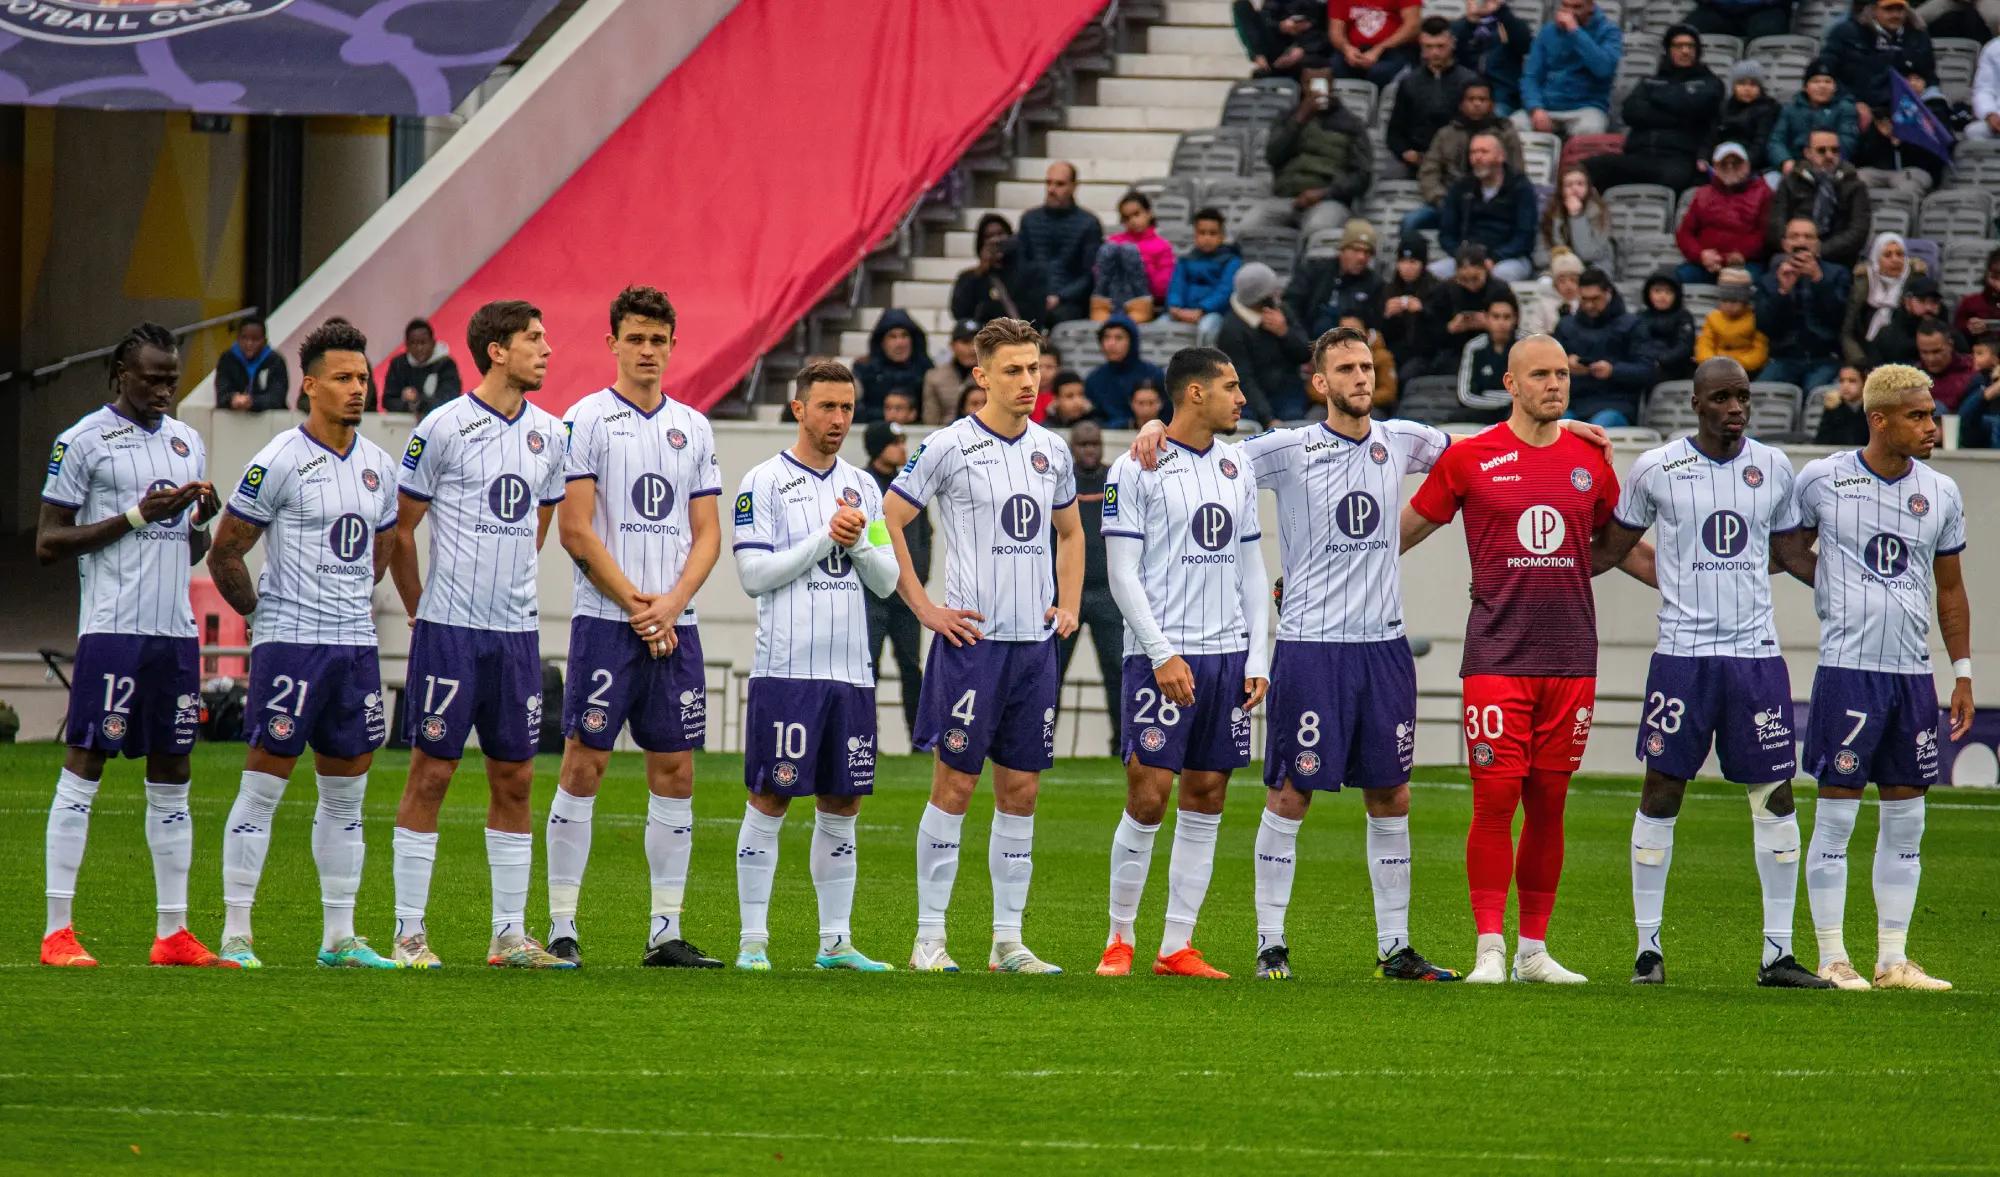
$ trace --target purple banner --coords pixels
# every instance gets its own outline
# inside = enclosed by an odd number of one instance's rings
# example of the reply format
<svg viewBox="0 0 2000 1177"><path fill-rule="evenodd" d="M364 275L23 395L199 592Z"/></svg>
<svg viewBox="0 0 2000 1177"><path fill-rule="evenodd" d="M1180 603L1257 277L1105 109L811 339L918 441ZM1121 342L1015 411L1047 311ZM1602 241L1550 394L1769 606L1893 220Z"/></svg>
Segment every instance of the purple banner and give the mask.
<svg viewBox="0 0 2000 1177"><path fill-rule="evenodd" d="M220 113L447 115L553 8L557 0L0 0L0 104L85 107L96 109L173 109Z"/></svg>

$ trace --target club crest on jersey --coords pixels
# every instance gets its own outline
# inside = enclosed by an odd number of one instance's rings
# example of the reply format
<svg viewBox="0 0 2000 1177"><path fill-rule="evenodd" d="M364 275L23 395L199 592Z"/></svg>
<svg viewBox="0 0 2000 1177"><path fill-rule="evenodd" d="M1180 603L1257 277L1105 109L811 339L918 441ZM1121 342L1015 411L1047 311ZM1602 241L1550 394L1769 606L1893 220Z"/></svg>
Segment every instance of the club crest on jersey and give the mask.
<svg viewBox="0 0 2000 1177"><path fill-rule="evenodd" d="M1836 771L1842 774L1853 774L1859 767L1859 757L1852 749L1841 749L1835 756L1833 762Z"/></svg>
<svg viewBox="0 0 2000 1177"><path fill-rule="evenodd" d="M742 492L737 498L735 504L735 525L741 527L750 525L754 519L753 498L752 492Z"/></svg>
<svg viewBox="0 0 2000 1177"><path fill-rule="evenodd" d="M666 434L666 440L671 448L678 451L684 449L688 443L687 435L678 428L671 428Z"/></svg>
<svg viewBox="0 0 2000 1177"><path fill-rule="evenodd" d="M425 740L432 742L439 742L446 736L448 729L445 719L441 716L433 715L425 718L420 727L420 733Z"/></svg>
<svg viewBox="0 0 2000 1177"><path fill-rule="evenodd" d="M1038 473L1044 474L1048 473L1051 467L1050 461L1046 454L1038 450L1031 453L1030 458L1030 463L1033 469Z"/></svg>
<svg viewBox="0 0 2000 1177"><path fill-rule="evenodd" d="M1496 758L1494 750L1490 744L1483 741L1475 744L1472 749L1472 759L1475 764L1482 767L1492 766Z"/></svg>
<svg viewBox="0 0 2000 1177"><path fill-rule="evenodd" d="M539 454L545 449L545 441L540 431L530 430L526 436L526 443L529 450L533 453Z"/></svg>
<svg viewBox="0 0 2000 1177"><path fill-rule="evenodd" d="M290 715L282 714L273 714L267 724L267 730L272 738L281 741L290 740L296 731L296 723Z"/></svg>
<svg viewBox="0 0 2000 1177"><path fill-rule="evenodd" d="M961 728L952 728L945 732L942 742L947 751L956 754L963 753L969 746L969 735Z"/></svg>
<svg viewBox="0 0 2000 1177"><path fill-rule="evenodd" d="M862 503L860 492L852 486L842 488L840 496L842 501L846 506L858 509Z"/></svg>
<svg viewBox="0 0 2000 1177"><path fill-rule="evenodd" d="M1317 774L1320 769L1322 761L1318 753L1309 750L1299 752L1296 756L1294 762L1294 768L1301 776L1312 776Z"/></svg>
<svg viewBox="0 0 2000 1177"><path fill-rule="evenodd" d="M255 500L259 494L267 473L266 467L253 464L246 469L239 487L239 494L248 499Z"/></svg>
<svg viewBox="0 0 2000 1177"><path fill-rule="evenodd" d="M184 440L178 437L173 437L169 443L170 447L177 456L185 458L190 455L190 448Z"/></svg>
<svg viewBox="0 0 2000 1177"><path fill-rule="evenodd" d="M1759 466L1749 465L1744 468L1741 477L1745 485L1753 489L1761 486L1765 480L1765 475Z"/></svg>
<svg viewBox="0 0 2000 1177"><path fill-rule="evenodd" d="M1582 467L1575 467L1570 474L1570 480L1573 486L1577 491L1585 493L1590 492L1595 482L1590 472Z"/></svg>
<svg viewBox="0 0 2000 1177"><path fill-rule="evenodd" d="M1920 493L1913 493L1907 501L1908 510L1913 516L1922 517L1928 514L1930 507L1928 499Z"/></svg>
<svg viewBox="0 0 2000 1177"><path fill-rule="evenodd" d="M1645 743L1646 750L1649 755L1658 756L1665 751L1665 741L1662 734L1656 731L1648 734Z"/></svg>
<svg viewBox="0 0 2000 1177"><path fill-rule="evenodd" d="M1235 462L1228 458L1221 458L1218 463L1218 468L1225 478L1236 479L1239 475L1239 469Z"/></svg>
<svg viewBox="0 0 2000 1177"><path fill-rule="evenodd" d="M67 452L68 446L66 442L58 441L53 444L48 464L47 473L51 478L58 474Z"/></svg>
<svg viewBox="0 0 2000 1177"><path fill-rule="evenodd" d="M1158 752L1164 748L1166 743L1165 733L1159 728L1155 726L1149 726L1142 731L1139 741L1141 748L1149 752Z"/></svg>
<svg viewBox="0 0 2000 1177"><path fill-rule="evenodd" d="M121 740L127 731L127 721L123 715L113 714L105 717L99 726L105 738L112 740Z"/></svg>
<svg viewBox="0 0 2000 1177"><path fill-rule="evenodd" d="M427 445L426 440L420 436L413 436L405 452L403 463L404 469L415 470Z"/></svg>
<svg viewBox="0 0 2000 1177"><path fill-rule="evenodd" d="M1386 465L1388 458L1388 451L1383 444L1378 441L1370 443L1369 452L1370 459L1377 465Z"/></svg>
<svg viewBox="0 0 2000 1177"><path fill-rule="evenodd" d="M608 723L608 718L606 713L601 707L590 707L582 714L581 725L585 731L592 734L598 734L604 731Z"/></svg>
<svg viewBox="0 0 2000 1177"><path fill-rule="evenodd" d="M774 783L781 787L788 788L796 784L798 777L798 769L794 764L788 761L779 761L773 766L772 775Z"/></svg>
<svg viewBox="0 0 2000 1177"><path fill-rule="evenodd" d="M371 492L377 491L380 487L381 481L378 472L371 468L366 468L362 471L361 478L362 483L367 490Z"/></svg>

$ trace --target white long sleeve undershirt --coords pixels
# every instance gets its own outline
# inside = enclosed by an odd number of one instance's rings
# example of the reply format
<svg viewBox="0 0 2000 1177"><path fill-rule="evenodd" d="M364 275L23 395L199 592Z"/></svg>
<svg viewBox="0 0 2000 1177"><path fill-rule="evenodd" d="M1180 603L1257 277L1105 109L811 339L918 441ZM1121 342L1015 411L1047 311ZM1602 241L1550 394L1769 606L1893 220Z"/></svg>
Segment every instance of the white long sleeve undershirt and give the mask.
<svg viewBox="0 0 2000 1177"><path fill-rule="evenodd" d="M822 532L782 551L769 551L758 548L743 548L736 551L740 580L746 593L753 597L766 595L809 573L814 564L824 559L835 550L836 544L830 534ZM862 541L847 551L864 586L880 598L894 591L899 573L892 549L886 545L871 545L865 532Z"/></svg>

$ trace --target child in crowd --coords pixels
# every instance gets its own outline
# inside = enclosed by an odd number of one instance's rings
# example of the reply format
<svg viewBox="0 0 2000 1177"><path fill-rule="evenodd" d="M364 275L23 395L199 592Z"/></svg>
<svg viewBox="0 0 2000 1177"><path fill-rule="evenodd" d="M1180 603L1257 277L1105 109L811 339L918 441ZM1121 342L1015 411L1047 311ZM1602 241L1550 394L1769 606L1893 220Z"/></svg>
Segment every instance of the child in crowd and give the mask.
<svg viewBox="0 0 2000 1177"><path fill-rule="evenodd" d="M1695 344L1694 359L1697 364L1719 355L1736 359L1753 379L1769 360L1769 339L1756 325L1753 290L1748 271L1740 267L1728 267L1719 274L1717 309L1707 315ZM1855 385L1857 400L1861 383L1857 376Z"/></svg>
<svg viewBox="0 0 2000 1177"><path fill-rule="evenodd" d="M1165 302L1170 318L1198 325L1197 345L1212 346L1223 322L1237 269L1243 264L1239 248L1226 240L1224 215L1216 208L1206 207L1196 212L1193 219L1194 244L1192 250L1181 256L1174 269Z"/></svg>
<svg viewBox="0 0 2000 1177"><path fill-rule="evenodd" d="M1424 309L1426 301L1441 283L1428 272L1428 242L1421 235L1404 236L1399 243L1393 271L1382 292L1380 333L1397 366L1406 365L1422 358L1428 346Z"/></svg>
<svg viewBox="0 0 2000 1177"><path fill-rule="evenodd" d="M1648 277L1644 290L1644 307L1636 314L1637 334L1635 349L1653 358L1657 366L1656 381L1685 379L1692 376L1694 365L1693 355L1696 329L1692 316L1684 307L1682 285L1671 270L1661 268Z"/></svg>
<svg viewBox="0 0 2000 1177"><path fill-rule="evenodd" d="M1156 231L1150 200L1143 192L1131 191L1120 200L1118 208L1123 230L1107 238L1098 253L1090 317L1101 321L1121 313L1138 323L1154 319L1157 307L1165 304L1175 264L1173 246Z"/></svg>
<svg viewBox="0 0 2000 1177"><path fill-rule="evenodd" d="M1102 421L1102 415L1086 394L1084 377L1073 370L1063 370L1054 378L1054 393L1044 423L1053 428L1064 428L1083 421Z"/></svg>
<svg viewBox="0 0 2000 1177"><path fill-rule="evenodd" d="M1859 367L1849 365L1840 368L1837 387L1825 391L1824 410L1813 440L1816 445L1845 446L1866 446L1869 436L1867 417L1862 405L1865 372Z"/></svg>
<svg viewBox="0 0 2000 1177"><path fill-rule="evenodd" d="M1151 421L1164 419L1164 397L1159 387L1149 378L1142 381L1131 394L1130 403L1133 429L1142 428Z"/></svg>

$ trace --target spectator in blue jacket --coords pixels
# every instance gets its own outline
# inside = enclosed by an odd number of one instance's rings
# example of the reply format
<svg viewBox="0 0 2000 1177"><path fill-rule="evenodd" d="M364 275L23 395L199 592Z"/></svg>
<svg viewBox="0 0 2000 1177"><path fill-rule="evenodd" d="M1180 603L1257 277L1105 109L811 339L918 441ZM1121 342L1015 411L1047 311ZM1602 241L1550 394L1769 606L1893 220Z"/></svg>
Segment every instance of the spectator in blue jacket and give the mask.
<svg viewBox="0 0 2000 1177"><path fill-rule="evenodd" d="M1806 68L1802 87L1782 109L1769 137L1766 152L1768 167L1781 174L1787 173L1806 160L1806 150L1812 131L1829 130L1838 135L1841 159L1852 159L1858 146L1859 126L1854 100L1841 92L1831 67L1822 58L1815 58Z"/></svg>
<svg viewBox="0 0 2000 1177"><path fill-rule="evenodd" d="M1461 244L1469 242L1482 245L1493 263L1493 276L1507 283L1531 277L1538 216L1538 196L1531 181L1508 166L1499 135L1483 131L1472 136L1467 147L1471 171L1448 189L1440 208L1440 244L1443 255L1430 269L1441 280L1450 279L1457 270L1456 255Z"/></svg>
<svg viewBox="0 0 2000 1177"><path fill-rule="evenodd" d="M1453 23L1457 59L1491 82L1494 111L1503 116L1511 115L1522 106L1521 80L1525 61L1535 33L1512 9L1508 0L1469 0L1465 16Z"/></svg>
<svg viewBox="0 0 2000 1177"><path fill-rule="evenodd" d="M1522 106L1512 117L1524 129L1570 136L1602 134L1607 130L1612 88L1622 54L1621 28L1596 9L1594 0L1561 0L1560 10L1537 33L1528 54L1521 80Z"/></svg>
<svg viewBox="0 0 2000 1177"><path fill-rule="evenodd" d="M1133 424L1132 395L1142 383L1151 379L1159 389L1165 385L1165 374L1158 366L1144 361L1139 356L1137 327L1131 319L1121 314L1115 314L1101 324L1097 334L1103 361L1085 380L1085 393L1101 414L1105 428L1128 428Z"/></svg>
<svg viewBox="0 0 2000 1177"><path fill-rule="evenodd" d="M1570 416L1609 428L1630 425L1638 419L1640 398L1653 380L1653 356L1643 348L1638 328L1605 271L1592 267L1580 277L1579 310L1559 320L1554 336L1568 354L1572 383Z"/></svg>
<svg viewBox="0 0 2000 1177"><path fill-rule="evenodd" d="M1227 241L1224 214L1211 206L1198 210L1193 217L1194 247L1178 259L1165 301L1169 317L1177 321L1198 324L1198 345L1211 347L1223 323L1237 270L1243 262L1239 247Z"/></svg>
<svg viewBox="0 0 2000 1177"><path fill-rule="evenodd" d="M1837 381L1842 354L1839 332L1851 283L1851 272L1844 266L1820 259L1820 235L1811 217L1799 216L1787 221L1779 252L1771 258L1767 272L1758 280L1757 324L1771 341L1771 358L1760 375L1762 380L1790 383L1809 390Z"/></svg>

